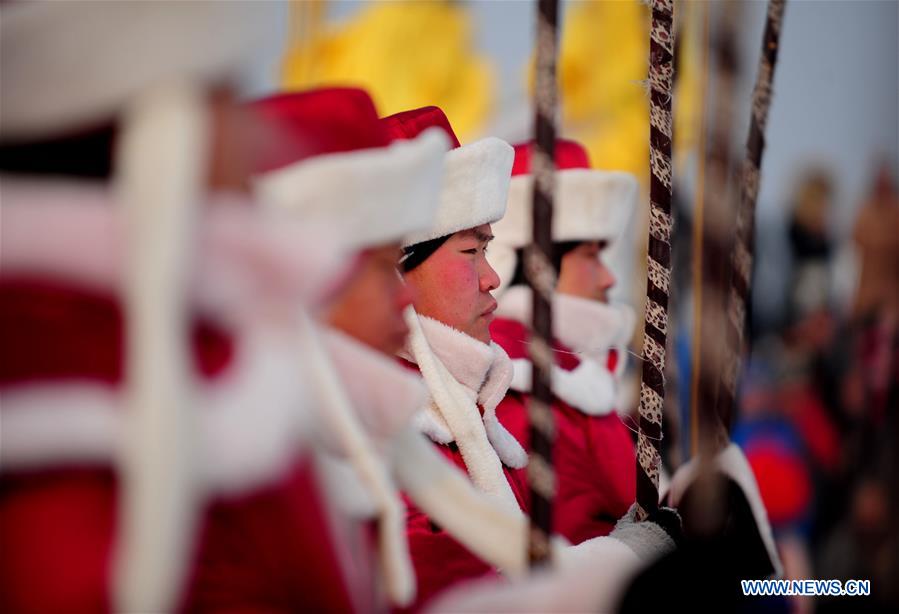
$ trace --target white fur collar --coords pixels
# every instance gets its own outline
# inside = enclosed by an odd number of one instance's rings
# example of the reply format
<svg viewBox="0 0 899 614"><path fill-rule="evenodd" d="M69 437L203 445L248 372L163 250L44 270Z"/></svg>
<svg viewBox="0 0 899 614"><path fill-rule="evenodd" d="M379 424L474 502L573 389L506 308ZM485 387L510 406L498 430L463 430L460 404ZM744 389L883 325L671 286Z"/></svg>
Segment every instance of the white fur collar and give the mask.
<svg viewBox="0 0 899 614"><path fill-rule="evenodd" d="M553 304L554 313L553 324L555 335L561 342L579 354L580 364L570 371L557 367L553 369L553 392L564 402L589 415L598 416L610 414L616 407L618 386L617 378L622 373L626 354L623 347L632 332L634 321L633 311L625 305L611 305L562 294L555 294ZM513 286L500 297L497 314L530 325L532 291L524 286ZM528 359L513 360L515 374L510 387L521 392L531 392L532 365ZM614 347L619 349L620 354L614 375L606 369L608 351Z"/></svg>
<svg viewBox="0 0 899 614"><path fill-rule="evenodd" d="M431 403L416 418L417 426L433 440L442 444L457 443L470 477L479 489L516 506L514 496L503 472L501 461L512 468L523 468L527 463L527 454L516 439L499 423L494 410L506 393L513 374L511 360L497 344L486 345L433 319L420 316L410 307L405 314L411 331L403 356L415 362L421 371L431 396ZM483 416L478 407L478 402L483 408Z"/></svg>
<svg viewBox="0 0 899 614"><path fill-rule="evenodd" d="M327 328L323 337L324 344L345 388L351 403L367 432L374 440L378 448L383 451L397 433L407 426L417 412L428 404L427 391L421 377L400 366L393 360L336 329Z"/></svg>
<svg viewBox="0 0 899 614"><path fill-rule="evenodd" d="M577 352L595 357L605 353L610 348L622 346L627 344L633 332L635 318L633 310L625 304L608 304L563 294L555 293L553 300L553 322L554 336L565 345ZM527 324L531 323L532 295L530 288L523 286L512 286L498 300L497 316L516 320Z"/></svg>
<svg viewBox="0 0 899 614"><path fill-rule="evenodd" d="M616 409L618 386L613 375L601 363L585 357L576 368L569 371L553 365L552 382L553 393L560 399L572 407L588 415L601 416L612 413ZM532 383L532 362L528 359L513 359L514 376L510 387L518 392L530 393Z"/></svg>
<svg viewBox="0 0 899 614"><path fill-rule="evenodd" d="M414 570L411 563L405 531L405 511L389 472L387 464L376 448L375 443L366 431L364 424L334 366L330 354L326 349L319 328L306 317L301 322L301 344L305 351L303 362L308 376L314 384L318 403L317 417L321 431L318 440L320 454L334 454L351 465L360 486L364 490L372 505L366 507L377 511L379 559L388 594L394 605L407 606L414 597L415 589ZM327 485L332 490L335 485L332 479ZM328 444L334 447L327 450Z"/></svg>

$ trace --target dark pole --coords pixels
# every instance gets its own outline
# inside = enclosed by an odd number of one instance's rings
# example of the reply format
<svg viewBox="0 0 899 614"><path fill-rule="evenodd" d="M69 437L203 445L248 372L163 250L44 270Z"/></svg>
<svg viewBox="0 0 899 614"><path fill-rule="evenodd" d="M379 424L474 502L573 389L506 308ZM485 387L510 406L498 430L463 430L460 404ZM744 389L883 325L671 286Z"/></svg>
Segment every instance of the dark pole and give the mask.
<svg viewBox="0 0 899 614"><path fill-rule="evenodd" d="M550 563L550 538L552 531L552 507L556 482L552 459L555 426L551 408L552 399L551 376L553 362L552 349L552 322L551 301L557 277L552 265L552 226L555 162L555 115L557 95L556 66L558 31L557 22L558 0L539 0L536 34L535 140L531 157L531 172L534 178L533 207L533 241L526 253L526 271L533 298L533 338L530 347L530 357L533 364L533 391L528 403L531 449L528 467L531 508L531 518L528 544L531 566L541 566Z"/></svg>
<svg viewBox="0 0 899 614"><path fill-rule="evenodd" d="M754 237L754 218L760 182L760 171L765 142L765 131L772 95L772 86L779 46L779 41L786 0L769 0L760 61L751 104L751 119L745 159L743 163L741 196L736 218L736 239L731 256L731 280L728 304L727 348L718 394L719 416L730 416L735 409L737 380L741 365L743 353L749 351L744 335L750 304L751 276L753 265Z"/></svg>

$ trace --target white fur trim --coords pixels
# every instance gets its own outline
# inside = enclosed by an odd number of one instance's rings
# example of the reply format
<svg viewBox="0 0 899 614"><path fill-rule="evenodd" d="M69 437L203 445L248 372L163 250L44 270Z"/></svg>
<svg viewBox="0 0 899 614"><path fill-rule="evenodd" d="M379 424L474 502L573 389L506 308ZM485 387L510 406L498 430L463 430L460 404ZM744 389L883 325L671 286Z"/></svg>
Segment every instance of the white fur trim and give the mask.
<svg viewBox="0 0 899 614"><path fill-rule="evenodd" d="M676 549L675 542L660 525L654 522L636 522L636 503L633 503L626 514L619 518L610 536L626 544L642 560L649 562L657 560Z"/></svg>
<svg viewBox="0 0 899 614"><path fill-rule="evenodd" d="M259 340L242 342L237 364L211 383L197 387L197 406L201 408L198 444L199 472L204 489L214 493L241 493L271 482L296 458L301 435L307 431L309 420L304 409L304 390L297 382L295 370L289 366L293 348ZM78 383L17 386L3 393L2 470L34 469L86 462L108 464L113 461L125 414L120 392L98 384Z"/></svg>
<svg viewBox="0 0 899 614"><path fill-rule="evenodd" d="M230 194L217 194L199 208L204 218L197 231L194 266L191 271L191 296L197 309L225 321L260 319L277 309L294 311L296 305L318 302L349 270L346 247L334 229L296 219L279 219ZM122 208L109 187L96 183L63 180L37 181L4 175L0 179L0 207L3 223L0 227L0 272L5 275L29 275L46 276L118 294L123 282L123 251L127 241Z"/></svg>
<svg viewBox="0 0 899 614"><path fill-rule="evenodd" d="M748 461L740 448L732 442L715 457L715 466L737 484L744 494L749 504L761 537L775 571L775 576L779 578L783 576L783 566L779 556L766 510L762 501L757 482ZM679 468L671 480L669 492L671 505L677 507L684 493L696 478L698 467L695 457Z"/></svg>
<svg viewBox="0 0 899 614"><path fill-rule="evenodd" d="M323 451L318 451L315 464L320 483L327 492L328 497L336 506L338 512L358 523L377 518L378 512L377 504L352 464L345 459Z"/></svg>
<svg viewBox="0 0 899 614"><path fill-rule="evenodd" d="M449 151L445 156L445 176L436 218L428 230L412 232L405 239L402 245L407 246L485 224L497 222L505 213L511 170L514 159L514 150L509 144L495 137L489 137Z"/></svg>
<svg viewBox="0 0 899 614"><path fill-rule="evenodd" d="M325 221L340 228L352 248L358 249L397 241L409 234L423 231L432 225L439 202L439 190L443 173L443 159L448 147L448 139L443 131L435 128L426 131L414 140L397 141L386 147L330 154L309 158L257 177L253 184L261 199L275 208L298 215L304 219Z"/></svg>
<svg viewBox="0 0 899 614"><path fill-rule="evenodd" d="M351 403L367 432L381 450L398 432L407 427L415 414L428 404L426 387L420 376L399 365L392 359L333 328L326 328L323 340L333 364L339 374Z"/></svg>
<svg viewBox="0 0 899 614"><path fill-rule="evenodd" d="M621 236L636 205L637 183L635 176L625 172L584 169L568 169L557 172L557 187L553 225L553 241L592 240L614 241ZM498 242L515 247L523 247L532 241L532 221L533 177L529 175L518 175L511 178L506 215L493 229Z"/></svg>
<svg viewBox="0 0 899 614"><path fill-rule="evenodd" d="M570 406L588 415L597 416L607 415L615 411L617 396L617 385L611 373L601 365L590 359L585 359L573 370L569 371L554 365L552 373L552 388L555 395ZM516 359L512 361L515 374L513 378L511 388L520 392L531 393L533 364L527 359Z"/></svg>
<svg viewBox="0 0 899 614"><path fill-rule="evenodd" d="M552 377L553 391L558 397L573 407L589 415L599 416L611 413L616 407L618 392L617 376L606 368L608 351L617 341L630 336L634 313L627 305L613 305L556 293L553 302L554 315L553 326L556 338L579 354L580 364L571 372L554 365ZM531 319L531 290L523 286L514 286L500 297L496 315L528 324ZM532 365L528 359L513 360L515 374L510 387L518 391L530 393L532 382ZM616 369L617 374L625 358L623 354Z"/></svg>
<svg viewBox="0 0 899 614"><path fill-rule="evenodd" d="M638 191L636 177L626 172L583 169L569 169L556 172L557 187L552 231L553 241L594 240L616 241L622 235L635 208ZM506 212L504 217L493 225L492 230L496 238L488 252L488 259L502 280L496 294L501 294L510 282L517 265L515 250L532 243L532 219L533 179L532 175L518 175L511 178Z"/></svg>
<svg viewBox="0 0 899 614"><path fill-rule="evenodd" d="M415 597L415 578L406 540L405 525L405 511L389 475L387 466L374 447L351 403L334 367L325 350L317 327L308 318L302 318L303 364L307 367L310 380L314 382L318 398L318 419L322 428L332 435L339 446L338 453L349 461L371 497L378 512L378 545L379 561L389 598L394 605L407 606Z"/></svg>
<svg viewBox="0 0 899 614"><path fill-rule="evenodd" d="M496 343L484 344L432 318L421 317L421 326L430 348L456 381L469 399L483 409L482 420L488 439L503 463L512 468L523 468L527 463L527 454L518 442L496 418L495 409L505 396L513 377L513 370L511 362L504 350ZM441 421L425 426L426 432L435 431L442 437ZM420 420L425 421L435 412L425 412ZM445 414L444 408L437 406L440 413ZM443 425L449 421L443 416Z"/></svg>
<svg viewBox="0 0 899 614"><path fill-rule="evenodd" d="M147 87L174 80L211 83L252 75L260 47L267 50L283 16L276 3L220 2L137 3L25 2L4 6L0 30L0 71L3 81L0 91L0 128L3 140L37 138L107 119Z"/></svg>
<svg viewBox="0 0 899 614"><path fill-rule="evenodd" d="M424 322L430 322L429 327L439 332L441 325L451 333L465 337L473 343L480 343L438 322L417 315L410 305L405 314L410 330L408 341L409 352L420 369L431 396L433 405L443 418L460 450L468 472L476 487L501 501L511 509L517 508L517 502L503 471L498 451L491 445L476 402L476 393L459 382L438 357L423 329Z"/></svg>
<svg viewBox="0 0 899 614"><path fill-rule="evenodd" d="M614 612L622 596L634 577L644 568L645 564L623 543L611 537L599 537L570 548L558 549L555 556L556 566L509 582L503 579L491 578L473 581L447 591L430 605L429 611L455 614L489 612L504 613L585 612Z"/></svg>
<svg viewBox="0 0 899 614"><path fill-rule="evenodd" d="M627 344L633 332L634 318L633 309L624 304L609 304L555 292L553 296L553 334L560 342L580 354L584 354L600 361L610 348ZM530 326L532 319L532 290L525 286L516 286L510 288L499 297L495 316L512 319Z"/></svg>
<svg viewBox="0 0 899 614"><path fill-rule="evenodd" d="M446 460L422 434L412 429L399 433L391 450L393 470L400 486L424 513L461 543L482 559L508 573L519 575L527 569L525 540L527 519L521 510L475 489L466 475Z"/></svg>
<svg viewBox="0 0 899 614"><path fill-rule="evenodd" d="M285 334L254 333L235 340L237 344L235 360L222 375L210 381L195 384L199 436L196 441L199 480L205 493L240 494L276 481L306 446L311 423L305 386L296 376L294 345L285 340ZM69 465L114 464L117 449L123 433L125 413L121 391L99 383L51 381L13 386L2 392L2 429L0 433L0 468L1 472L37 470Z"/></svg>
<svg viewBox="0 0 899 614"><path fill-rule="evenodd" d="M429 403L426 407L419 411L414 417L413 422L420 432L424 433L433 441L442 445L448 445L454 441L454 437L446 421L434 403Z"/></svg>

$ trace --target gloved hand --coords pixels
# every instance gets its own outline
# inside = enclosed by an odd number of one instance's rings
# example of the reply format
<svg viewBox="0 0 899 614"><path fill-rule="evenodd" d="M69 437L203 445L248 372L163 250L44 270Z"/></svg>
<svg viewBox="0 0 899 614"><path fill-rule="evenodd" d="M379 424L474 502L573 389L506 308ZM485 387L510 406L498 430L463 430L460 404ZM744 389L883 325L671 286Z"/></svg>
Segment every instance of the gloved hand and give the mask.
<svg viewBox="0 0 899 614"><path fill-rule="evenodd" d="M636 522L636 502L629 509L627 513L619 519L610 536L619 540L629 547L640 558L646 560L659 558L674 550L683 538L681 518L674 508L661 507L651 514L646 521Z"/></svg>

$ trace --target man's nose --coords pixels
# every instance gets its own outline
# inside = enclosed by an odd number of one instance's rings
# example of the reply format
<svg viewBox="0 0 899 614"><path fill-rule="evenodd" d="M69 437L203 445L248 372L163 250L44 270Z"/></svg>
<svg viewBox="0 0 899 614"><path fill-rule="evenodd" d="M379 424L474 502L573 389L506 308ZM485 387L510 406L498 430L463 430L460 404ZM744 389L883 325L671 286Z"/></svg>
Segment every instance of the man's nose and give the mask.
<svg viewBox="0 0 899 614"><path fill-rule="evenodd" d="M615 275L603 262L602 267L601 285L603 290L608 290L615 286L617 279Z"/></svg>
<svg viewBox="0 0 899 614"><path fill-rule="evenodd" d="M496 272L485 258L482 263L479 275L480 292L489 292L497 288L500 284L500 278Z"/></svg>

